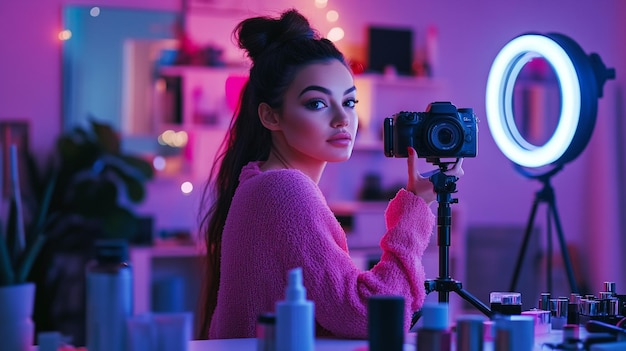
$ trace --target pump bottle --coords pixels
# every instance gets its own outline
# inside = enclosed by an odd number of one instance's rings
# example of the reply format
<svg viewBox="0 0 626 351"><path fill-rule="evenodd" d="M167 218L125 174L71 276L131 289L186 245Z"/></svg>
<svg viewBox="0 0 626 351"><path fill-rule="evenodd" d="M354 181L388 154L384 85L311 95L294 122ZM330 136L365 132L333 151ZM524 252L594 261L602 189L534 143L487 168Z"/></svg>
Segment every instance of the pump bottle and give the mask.
<svg viewBox="0 0 626 351"><path fill-rule="evenodd" d="M108 351L115 350L124 351L126 347L126 321L132 314L132 275L130 265L126 262L128 254L127 242L120 240L101 240L96 243L96 259L88 266L86 274L86 295L87 303L86 307L87 347L88 351Z"/></svg>
<svg viewBox="0 0 626 351"><path fill-rule="evenodd" d="M314 305L312 301L306 299L306 290L303 285L302 268L298 267L293 269L288 272L288 284L286 290L285 300L280 301L276 303L276 351L313 351L315 346L314 325Z"/></svg>

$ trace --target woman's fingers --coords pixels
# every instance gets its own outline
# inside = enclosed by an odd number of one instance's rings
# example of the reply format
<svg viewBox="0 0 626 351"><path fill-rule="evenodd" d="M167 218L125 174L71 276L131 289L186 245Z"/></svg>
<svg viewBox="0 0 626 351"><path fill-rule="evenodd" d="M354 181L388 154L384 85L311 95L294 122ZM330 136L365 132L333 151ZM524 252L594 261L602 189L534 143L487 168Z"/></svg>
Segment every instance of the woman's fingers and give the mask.
<svg viewBox="0 0 626 351"><path fill-rule="evenodd" d="M428 203L429 203L435 200L436 196L434 192L433 186L429 179L420 175L418 167L418 159L416 151L413 148L409 147L408 152L408 175L407 190L412 192L417 195L421 197Z"/></svg>
<svg viewBox="0 0 626 351"><path fill-rule="evenodd" d="M459 158L453 167L449 172L445 172L448 174L453 175L459 178L464 175L464 171L462 167L463 162L463 158Z"/></svg>
<svg viewBox="0 0 626 351"><path fill-rule="evenodd" d="M417 157L416 152L412 147L408 147L408 157L409 177L413 174L415 173L417 166Z"/></svg>

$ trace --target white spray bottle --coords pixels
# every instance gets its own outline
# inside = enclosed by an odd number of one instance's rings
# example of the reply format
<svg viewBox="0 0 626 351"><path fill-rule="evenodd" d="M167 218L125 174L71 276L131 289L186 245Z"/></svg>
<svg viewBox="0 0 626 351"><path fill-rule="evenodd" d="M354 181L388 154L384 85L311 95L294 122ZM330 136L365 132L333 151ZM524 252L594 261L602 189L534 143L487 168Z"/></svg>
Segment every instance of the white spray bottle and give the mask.
<svg viewBox="0 0 626 351"><path fill-rule="evenodd" d="M314 304L311 300L306 300L306 290L303 285L302 268L298 267L293 269L288 272L288 281L285 299L276 303L276 351L313 351L315 345L314 308Z"/></svg>

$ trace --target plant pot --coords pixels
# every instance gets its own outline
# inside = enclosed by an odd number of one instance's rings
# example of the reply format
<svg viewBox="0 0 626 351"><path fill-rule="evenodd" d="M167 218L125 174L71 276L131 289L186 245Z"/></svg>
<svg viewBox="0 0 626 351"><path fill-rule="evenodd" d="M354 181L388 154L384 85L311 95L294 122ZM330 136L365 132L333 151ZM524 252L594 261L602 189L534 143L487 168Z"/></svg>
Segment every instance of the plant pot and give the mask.
<svg viewBox="0 0 626 351"><path fill-rule="evenodd" d="M32 320L35 292L35 283L26 283L24 284L5 286L0 286L0 341L2 350L9 351L30 351L33 344L34 338L34 324Z"/></svg>

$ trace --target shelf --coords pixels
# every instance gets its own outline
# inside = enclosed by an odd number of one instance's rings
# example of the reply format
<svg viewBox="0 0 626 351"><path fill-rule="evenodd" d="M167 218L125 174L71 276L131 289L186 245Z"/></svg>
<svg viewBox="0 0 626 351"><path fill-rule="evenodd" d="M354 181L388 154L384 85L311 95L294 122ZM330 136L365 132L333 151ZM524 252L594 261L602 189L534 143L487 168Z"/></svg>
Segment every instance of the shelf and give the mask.
<svg viewBox="0 0 626 351"><path fill-rule="evenodd" d="M355 81L366 81L373 82L379 86L403 87L408 88L445 88L445 83L443 80L426 77L405 76L397 75L386 75L367 73L355 75Z"/></svg>
<svg viewBox="0 0 626 351"><path fill-rule="evenodd" d="M242 65L214 66L195 66L175 65L170 66L161 66L159 69L159 73L164 76L178 76L201 75L210 75L213 73L224 73L222 72L230 73L247 74L249 67Z"/></svg>
<svg viewBox="0 0 626 351"><path fill-rule="evenodd" d="M155 94L156 100L166 103L156 109L167 111L157 123L163 125L173 125L183 130L191 130L199 126L203 128L210 128L225 129L229 123L239 96L239 92L248 74L247 67L243 66L221 66L217 67L205 66L164 66L159 68L160 81L155 84ZM175 119L176 123L172 123Z"/></svg>
<svg viewBox="0 0 626 351"><path fill-rule="evenodd" d="M382 135L384 119L402 111L424 111L431 102L440 101L448 101L446 83L442 80L435 80L423 77L397 76L388 76L376 74L362 74L355 76L354 81L357 88L357 96L360 102L356 106L360 126L359 134L374 143L365 142L363 149L367 150L378 147L382 150L382 145L375 145L376 141L382 144L377 138Z"/></svg>

